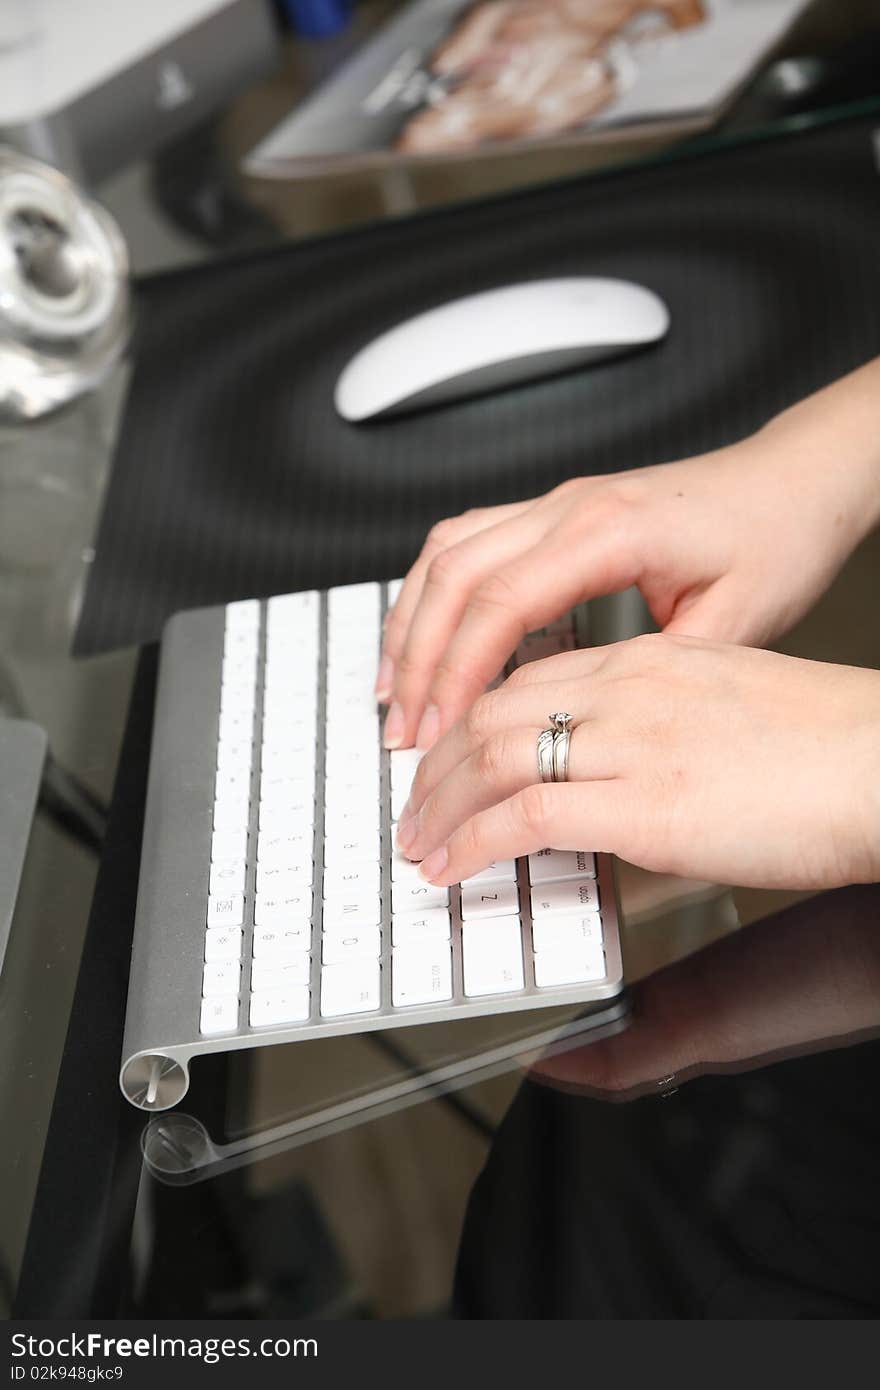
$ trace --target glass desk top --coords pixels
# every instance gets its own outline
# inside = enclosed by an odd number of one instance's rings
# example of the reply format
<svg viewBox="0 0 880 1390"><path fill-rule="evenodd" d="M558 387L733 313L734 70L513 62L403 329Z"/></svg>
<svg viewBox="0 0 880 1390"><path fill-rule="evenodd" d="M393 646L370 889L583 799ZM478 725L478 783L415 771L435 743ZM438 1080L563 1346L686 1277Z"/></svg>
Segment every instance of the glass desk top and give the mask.
<svg viewBox="0 0 880 1390"><path fill-rule="evenodd" d="M877 890L852 890L817 901L659 878L620 865L619 882L633 1018L603 1020L602 1037L547 1055L533 1037L459 1035L381 1048L363 1039L271 1050L210 1070L165 1135L132 1112L119 1121L111 1213L93 1214L101 1256L88 1307L142 1315L271 1316L499 1316L504 1308L525 1316L749 1315L762 1297L775 1314L864 1316L877 1300L863 1274L863 1237L878 1217L869 1174L877 1153L876 1115L869 1104L880 1008ZM36 427L0 427L0 713L30 717L47 728L55 760L72 781L78 835L50 798L37 815L10 953L0 986L0 1308L8 1312L18 1282L97 872L95 845L105 826L137 660L134 650L74 663L69 652L126 388L123 369L100 392ZM781 645L784 651L855 664L880 665L880 637L873 622L880 537L863 544L813 613ZM644 630L645 616L637 597L627 593L596 607L602 641ZM835 1275L824 1283L814 1254L791 1235L805 1222ZM509 1276L525 1248L553 1278ZM582 1258L586 1232L606 1253L604 1264ZM38 1312L39 1268L28 1273L28 1303ZM46 1279L47 1306L63 1316L58 1288ZM117 1103L114 1056L103 1079ZM637 1250L651 1254L632 1280ZM201 245L200 258L229 249Z"/></svg>

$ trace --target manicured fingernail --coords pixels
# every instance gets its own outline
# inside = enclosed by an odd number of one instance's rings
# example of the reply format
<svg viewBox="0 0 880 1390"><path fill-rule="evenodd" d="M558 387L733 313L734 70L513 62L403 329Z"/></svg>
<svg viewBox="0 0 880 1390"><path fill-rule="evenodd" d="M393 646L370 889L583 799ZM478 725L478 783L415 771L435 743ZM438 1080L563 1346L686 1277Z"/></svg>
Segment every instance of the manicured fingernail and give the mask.
<svg viewBox="0 0 880 1390"><path fill-rule="evenodd" d="M378 700L383 701L387 700L393 690L394 664L391 656L383 654L380 661L374 690Z"/></svg>
<svg viewBox="0 0 880 1390"><path fill-rule="evenodd" d="M425 710L421 719L416 736L416 747L420 750L429 750L436 741L439 734L440 724L439 708L431 703Z"/></svg>
<svg viewBox="0 0 880 1390"><path fill-rule="evenodd" d="M389 749L397 748L402 741L405 729L405 719L403 709L399 702L395 701L391 704L385 721L383 737L385 747Z"/></svg>
<svg viewBox="0 0 880 1390"><path fill-rule="evenodd" d="M419 872L422 877L430 882L442 874L447 865L449 856L447 846L441 846L422 861L419 867Z"/></svg>
<svg viewBox="0 0 880 1390"><path fill-rule="evenodd" d="M418 817L408 816L399 822L397 831L396 840L398 850L405 854L415 840L418 826Z"/></svg>

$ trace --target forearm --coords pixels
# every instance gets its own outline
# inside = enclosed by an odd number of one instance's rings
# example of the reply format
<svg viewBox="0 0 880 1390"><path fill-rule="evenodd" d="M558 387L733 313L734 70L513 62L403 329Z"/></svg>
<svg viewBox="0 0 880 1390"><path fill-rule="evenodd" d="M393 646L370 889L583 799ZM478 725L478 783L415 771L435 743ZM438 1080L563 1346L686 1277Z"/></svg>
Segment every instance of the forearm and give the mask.
<svg viewBox="0 0 880 1390"><path fill-rule="evenodd" d="M843 529L853 547L880 524L880 358L876 359L779 414L761 430L756 438L768 446L775 458L786 457L790 462L792 488L816 486L833 501L834 513L828 516L828 525Z"/></svg>

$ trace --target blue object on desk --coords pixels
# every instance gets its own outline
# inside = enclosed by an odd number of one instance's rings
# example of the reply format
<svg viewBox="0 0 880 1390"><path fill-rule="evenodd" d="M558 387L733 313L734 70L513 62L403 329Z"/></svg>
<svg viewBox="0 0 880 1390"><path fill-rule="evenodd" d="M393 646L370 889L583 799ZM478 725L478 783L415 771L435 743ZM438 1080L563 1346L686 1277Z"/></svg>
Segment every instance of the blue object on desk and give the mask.
<svg viewBox="0 0 880 1390"><path fill-rule="evenodd" d="M335 33L345 27L351 16L351 0L283 0L283 8L291 23L300 34L306 37L324 37Z"/></svg>

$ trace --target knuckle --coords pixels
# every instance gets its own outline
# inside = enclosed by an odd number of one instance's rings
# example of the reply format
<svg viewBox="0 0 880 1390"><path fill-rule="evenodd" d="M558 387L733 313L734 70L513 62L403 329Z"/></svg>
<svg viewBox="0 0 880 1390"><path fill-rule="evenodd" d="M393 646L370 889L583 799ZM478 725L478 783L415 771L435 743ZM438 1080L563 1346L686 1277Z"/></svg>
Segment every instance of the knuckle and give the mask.
<svg viewBox="0 0 880 1390"><path fill-rule="evenodd" d="M551 798L547 783L534 783L525 788L521 793L519 799L519 807L522 820L527 829L538 834L543 833L550 819L551 807Z"/></svg>
<svg viewBox="0 0 880 1390"><path fill-rule="evenodd" d="M466 733L472 742L481 743L487 738L495 726L497 721L498 702L494 694L485 694L476 700L468 711L465 717Z"/></svg>
<svg viewBox="0 0 880 1390"><path fill-rule="evenodd" d="M482 581L476 589L473 601L475 605L493 610L501 609L506 612L515 611L519 604L520 594L517 586L510 576L503 571L498 571Z"/></svg>
<svg viewBox="0 0 880 1390"><path fill-rule="evenodd" d="M432 553L446 549L454 542L458 528L458 518L443 518L431 527L427 536L424 549L428 553Z"/></svg>
<svg viewBox="0 0 880 1390"><path fill-rule="evenodd" d="M495 733L484 741L477 753L477 772L481 781L494 782L502 779L512 763L511 739L507 733Z"/></svg>
<svg viewBox="0 0 880 1390"><path fill-rule="evenodd" d="M432 587L445 589L451 586L453 582L461 576L461 569L454 547L447 547L439 552L430 562L426 577L426 584Z"/></svg>
<svg viewBox="0 0 880 1390"><path fill-rule="evenodd" d="M484 678L477 665L460 657L453 660L444 657L437 665L435 678L432 684L432 695L437 703L442 705L463 692L467 694L479 692L485 683Z"/></svg>

